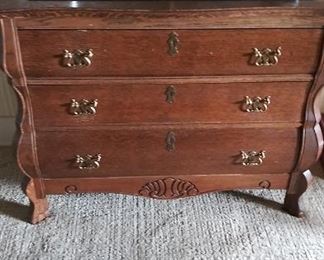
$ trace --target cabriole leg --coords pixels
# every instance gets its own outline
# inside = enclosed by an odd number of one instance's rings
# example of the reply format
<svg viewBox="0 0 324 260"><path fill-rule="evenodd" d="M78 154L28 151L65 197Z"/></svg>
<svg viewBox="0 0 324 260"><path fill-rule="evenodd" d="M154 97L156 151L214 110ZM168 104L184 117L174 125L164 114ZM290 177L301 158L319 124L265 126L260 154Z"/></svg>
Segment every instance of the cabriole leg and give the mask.
<svg viewBox="0 0 324 260"><path fill-rule="evenodd" d="M283 209L288 213L296 217L303 217L304 215L303 211L301 211L299 204L299 200L303 193L307 190L308 186L312 180L312 176L311 172L308 170L306 171L292 176L291 183L289 189L288 189L285 197Z"/></svg>
<svg viewBox="0 0 324 260"><path fill-rule="evenodd" d="M48 202L46 197L42 198L38 198L35 185L35 181L31 178L26 187L26 188L25 192L29 199L32 212L31 221L32 224L36 224L47 218L49 214L48 213Z"/></svg>

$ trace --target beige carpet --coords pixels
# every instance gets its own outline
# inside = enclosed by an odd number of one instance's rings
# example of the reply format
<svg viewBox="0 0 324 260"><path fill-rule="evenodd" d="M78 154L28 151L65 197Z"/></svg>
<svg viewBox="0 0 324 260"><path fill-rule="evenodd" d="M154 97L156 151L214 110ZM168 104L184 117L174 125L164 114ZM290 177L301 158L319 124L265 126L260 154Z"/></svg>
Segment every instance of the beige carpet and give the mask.
<svg viewBox="0 0 324 260"><path fill-rule="evenodd" d="M10 149L3 147L0 151L0 260L27 259L33 260L40 259L72 259L147 260L168 260L253 259L313 259L324 260L324 179L318 176L303 198L303 205L306 210L306 219L297 219L280 211L280 204L283 200L284 193L280 191L239 191L215 193L182 200L162 201L129 196L106 194L96 194L60 196L49 196L52 216L40 225L33 226L24 221L28 215L28 201L20 189L21 178Z"/></svg>

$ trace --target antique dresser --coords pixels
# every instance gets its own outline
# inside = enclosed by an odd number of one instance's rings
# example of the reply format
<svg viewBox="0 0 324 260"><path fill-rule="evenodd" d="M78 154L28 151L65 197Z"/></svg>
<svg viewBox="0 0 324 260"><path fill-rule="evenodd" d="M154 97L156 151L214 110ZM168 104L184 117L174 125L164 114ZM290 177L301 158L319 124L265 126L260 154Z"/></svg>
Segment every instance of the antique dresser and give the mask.
<svg viewBox="0 0 324 260"><path fill-rule="evenodd" d="M310 166L319 158L323 143L318 105L321 88L324 84L323 50L324 0L310 1L97 1L49 1L1 0L0 6L2 67L16 92L20 102L20 137L18 143L17 159L21 170L29 179L25 190L33 209L31 222L36 223L48 217L47 194L56 194L94 192L109 192L144 196L160 199L172 199L224 190L254 188L288 190L282 208L293 216L300 216L299 199L311 181Z"/></svg>

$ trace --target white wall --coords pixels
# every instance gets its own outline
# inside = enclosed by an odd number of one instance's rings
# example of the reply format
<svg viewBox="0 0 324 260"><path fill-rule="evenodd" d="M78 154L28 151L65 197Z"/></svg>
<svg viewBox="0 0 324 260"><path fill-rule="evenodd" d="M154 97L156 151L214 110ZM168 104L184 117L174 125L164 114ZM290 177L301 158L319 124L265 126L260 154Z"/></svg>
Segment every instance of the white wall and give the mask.
<svg viewBox="0 0 324 260"><path fill-rule="evenodd" d="M0 146L4 146L11 145L14 139L16 123L17 103L16 95L12 89L8 84L7 79L0 70Z"/></svg>

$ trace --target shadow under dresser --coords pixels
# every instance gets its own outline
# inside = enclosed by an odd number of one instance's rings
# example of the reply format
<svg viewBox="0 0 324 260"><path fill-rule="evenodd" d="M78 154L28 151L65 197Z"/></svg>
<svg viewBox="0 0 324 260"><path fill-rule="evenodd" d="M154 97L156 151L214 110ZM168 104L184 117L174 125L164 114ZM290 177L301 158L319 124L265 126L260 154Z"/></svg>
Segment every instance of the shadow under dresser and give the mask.
<svg viewBox="0 0 324 260"><path fill-rule="evenodd" d="M31 202L32 212L31 222L36 224L48 216L47 194L95 192L110 192L144 196L160 199L172 199L218 191L249 188L287 189L282 209L295 216L303 216L298 202L311 180L310 166L316 162L322 150L323 140L320 126L319 93L324 83L323 29L324 23L324 1L78 1L50 1L4 0L0 4L2 66L18 95L20 103L20 134L17 157L21 171L29 178L25 191Z"/></svg>

